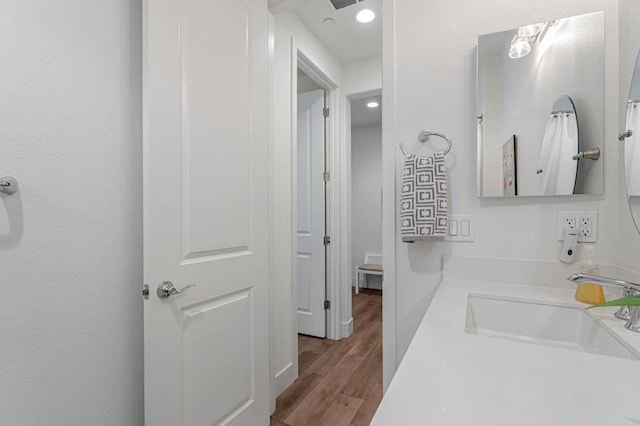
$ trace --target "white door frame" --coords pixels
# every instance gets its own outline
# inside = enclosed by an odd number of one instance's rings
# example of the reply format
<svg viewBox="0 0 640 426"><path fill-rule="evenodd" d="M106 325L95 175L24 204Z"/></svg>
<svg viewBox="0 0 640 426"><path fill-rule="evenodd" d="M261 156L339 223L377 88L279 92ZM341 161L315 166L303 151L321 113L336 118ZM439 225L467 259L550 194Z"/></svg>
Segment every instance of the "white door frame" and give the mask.
<svg viewBox="0 0 640 426"><path fill-rule="evenodd" d="M345 157L340 142L340 95L338 86L297 47L295 40L292 40L292 76L296 76L298 67L326 91L326 107L330 109L325 134L326 160L326 169L330 174L330 178L326 188L326 231L331 240L326 253L326 298L331 306L327 313L327 339L337 340L341 338L341 309L340 284L342 280L342 269L341 254L346 248L343 228L346 216L346 198L343 183ZM297 176L297 145L296 141L297 129L297 78L292 83L292 151L291 155L292 161L292 207L297 206L297 182L293 177ZM297 302L297 243L295 239L297 234L297 211L292 211L292 226L291 230L293 238L292 245L292 275L293 291L292 300ZM297 316L294 316L294 326L292 330L296 333L293 337L297 340ZM298 306L293 306L296 311Z"/></svg>

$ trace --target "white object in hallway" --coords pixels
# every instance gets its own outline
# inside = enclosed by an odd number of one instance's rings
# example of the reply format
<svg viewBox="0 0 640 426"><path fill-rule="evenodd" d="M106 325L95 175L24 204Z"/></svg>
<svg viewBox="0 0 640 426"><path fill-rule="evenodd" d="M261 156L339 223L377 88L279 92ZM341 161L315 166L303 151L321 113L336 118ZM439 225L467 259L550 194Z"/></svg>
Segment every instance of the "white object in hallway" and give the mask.
<svg viewBox="0 0 640 426"><path fill-rule="evenodd" d="M326 337L326 317L324 303L326 297L325 274L325 248L324 244L325 222L325 190L324 173L325 169L324 134L324 90L317 90L298 95L297 144L297 277L298 303L298 333L319 337Z"/></svg>
<svg viewBox="0 0 640 426"><path fill-rule="evenodd" d="M355 293L359 295L359 288L360 278L362 274L366 280L366 275L370 275L383 276L383 259L382 254L376 254L369 251L365 252L364 263L356 268L355 273L356 271Z"/></svg>
<svg viewBox="0 0 640 426"><path fill-rule="evenodd" d="M267 55L267 0L232 0L221 2L161 0L145 2L144 81L144 275L151 292L144 304L145 346L145 423L152 426L199 424L269 424L269 379L267 225ZM178 290L192 284L197 286L161 300L155 289L164 280L170 280Z"/></svg>

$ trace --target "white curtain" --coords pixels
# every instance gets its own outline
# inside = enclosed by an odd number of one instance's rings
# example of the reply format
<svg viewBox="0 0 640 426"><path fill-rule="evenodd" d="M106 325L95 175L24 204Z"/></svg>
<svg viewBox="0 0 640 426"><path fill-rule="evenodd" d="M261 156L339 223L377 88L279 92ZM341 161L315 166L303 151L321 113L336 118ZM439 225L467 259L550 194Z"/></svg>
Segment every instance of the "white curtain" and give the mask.
<svg viewBox="0 0 640 426"><path fill-rule="evenodd" d="M624 144L625 176L627 187L628 196L640 196L640 147L638 146L640 139L637 134L640 130L640 115L638 111L640 108L638 102L628 102L626 121L626 130L632 131L632 136L626 138Z"/></svg>
<svg viewBox="0 0 640 426"><path fill-rule="evenodd" d="M561 113L550 116L547 122L543 139L538 171L538 195L568 195L573 194L577 170L577 162L572 157L578 153L578 133L576 116L572 113Z"/></svg>

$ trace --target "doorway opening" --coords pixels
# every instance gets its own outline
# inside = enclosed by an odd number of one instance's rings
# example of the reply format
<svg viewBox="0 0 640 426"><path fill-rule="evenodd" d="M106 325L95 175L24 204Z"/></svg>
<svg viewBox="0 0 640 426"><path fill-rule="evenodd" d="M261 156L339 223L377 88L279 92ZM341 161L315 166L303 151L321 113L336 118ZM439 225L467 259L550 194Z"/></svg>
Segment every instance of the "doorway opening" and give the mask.
<svg viewBox="0 0 640 426"><path fill-rule="evenodd" d="M274 331L275 394L277 398L272 419L277 425L316 424L369 424L382 397L382 317L381 276L364 267L364 263L377 264L373 269L381 269L381 227L377 226L375 242L355 236L359 249L352 250L353 227L358 218L352 218L352 212L380 222L381 178L373 195L367 184L364 204L352 197L357 188L352 188L352 137L368 138L357 131L352 132L352 107L358 107L360 102L376 100L380 117L382 78L382 39L381 0L364 0L357 5L377 11L377 18L367 24L354 20L355 5L339 7L326 0L311 0L277 8L275 15L275 100L283 108L274 112L281 121L276 121L274 138L276 170L284 170L278 181L291 183L291 202L278 211L285 217L291 214L291 225L287 233L276 230L276 234L290 237L282 250L291 282L291 302L277 300L283 295L274 291L276 324L281 324ZM356 267L362 267L361 291L355 294ZM277 276L274 287L283 286L287 279L275 264ZM381 134L378 130L376 148L371 157L380 157ZM276 98L283 93L291 94L290 107ZM358 116L354 118L357 128L364 127ZM290 154L290 174L287 161L279 161ZM273 190L279 195L287 189L280 187ZM287 315L291 315L292 329L288 328ZM283 314L280 305L292 309ZM382 127L379 120L368 125ZM378 158L378 172L381 172L381 158ZM277 124L289 122L291 127ZM371 167L358 163L356 167Z"/></svg>

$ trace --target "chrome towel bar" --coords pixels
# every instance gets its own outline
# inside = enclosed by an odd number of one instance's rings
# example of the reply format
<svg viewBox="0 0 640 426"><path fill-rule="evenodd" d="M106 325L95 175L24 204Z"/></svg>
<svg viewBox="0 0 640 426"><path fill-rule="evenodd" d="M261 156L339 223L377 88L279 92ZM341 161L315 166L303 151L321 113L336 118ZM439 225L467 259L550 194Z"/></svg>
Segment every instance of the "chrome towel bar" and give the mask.
<svg viewBox="0 0 640 426"><path fill-rule="evenodd" d="M449 137L444 134L436 132L426 131L421 131L418 136L418 140L423 143L427 142L431 136L436 136L442 138L446 140L448 144L447 148L442 152L445 156L449 153L452 148L452 141ZM405 148L402 142L399 144L401 150L405 156L411 155Z"/></svg>

